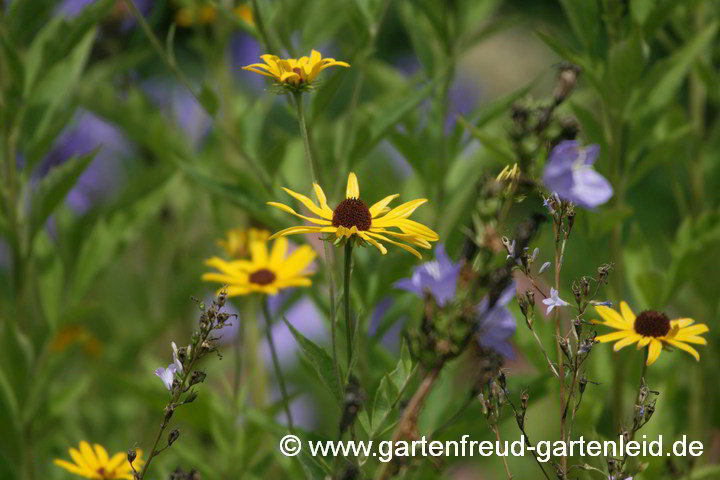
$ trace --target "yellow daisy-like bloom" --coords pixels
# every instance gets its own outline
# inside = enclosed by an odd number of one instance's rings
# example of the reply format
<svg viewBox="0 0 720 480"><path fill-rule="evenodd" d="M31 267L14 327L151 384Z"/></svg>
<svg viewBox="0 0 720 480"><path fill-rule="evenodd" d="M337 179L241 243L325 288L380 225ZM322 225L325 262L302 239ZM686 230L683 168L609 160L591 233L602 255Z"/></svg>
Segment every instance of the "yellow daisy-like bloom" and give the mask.
<svg viewBox="0 0 720 480"><path fill-rule="evenodd" d="M325 69L334 66L351 67L348 63L341 61L337 61L333 58L322 58L322 54L316 50L312 50L311 55L302 57L298 59L281 59L274 55L267 54L260 56L265 63L255 63L241 68L275 79L277 83L298 87L310 85L315 81L317 75Z"/></svg>
<svg viewBox="0 0 720 480"><path fill-rule="evenodd" d="M310 286L312 282L308 277L309 273L303 273L317 255L310 246L306 245L297 248L293 253L286 257L288 242L286 238L279 238L275 242L270 253L268 253L267 243L263 241L254 241L250 243L251 260L241 260L227 261L217 257L213 257L205 262L208 266L216 268L219 272L205 273L201 278L206 281L217 282L227 285L227 296L245 295L255 292L272 295L277 294L279 290L292 287L305 287Z"/></svg>
<svg viewBox="0 0 720 480"><path fill-rule="evenodd" d="M85 478L100 480L123 479L132 480L133 476L131 467L128 461L126 452L119 452L110 457L106 449L101 445L95 444L91 447L89 443L82 440L79 444L79 449L71 448L69 450L70 456L74 463L61 459L55 459L52 463L72 473ZM137 468L143 465L144 461L139 458L143 455L141 450L136 451L137 456L133 464Z"/></svg>
<svg viewBox="0 0 720 480"><path fill-rule="evenodd" d="M427 199L419 199L408 202L391 209L387 205L400 194L389 195L368 208L359 197L359 187L355 173L349 173L345 199L333 210L328 206L324 192L318 184L312 184L319 203L315 204L310 198L285 188L285 192L294 197L320 219L299 214L289 206L275 202L268 202L268 204L320 226L299 226L287 228L274 234L271 239L298 233L325 233L335 235L338 240L362 240L371 244L385 254L387 250L378 240L396 245L421 258L421 254L409 245L387 238L391 236L420 248L431 249L430 242L439 240L439 235L429 228L408 218L419 206L427 202ZM387 229L396 227L400 232Z"/></svg>
<svg viewBox="0 0 720 480"><path fill-rule="evenodd" d="M604 322L593 319L592 323L604 325L620 331L596 337L596 340L603 343L617 341L614 345L615 351L637 342L637 349L649 347L646 365L651 365L657 360L664 346L671 346L690 353L698 362L700 358L699 353L687 343L706 345L706 341L701 335L709 330L706 324L696 324L692 318L682 318L671 320L664 313L648 310L642 312L636 316L624 300L620 304L620 313L606 306L595 306L596 311L603 318Z"/></svg>
<svg viewBox="0 0 720 480"><path fill-rule="evenodd" d="M264 229L250 228L249 230L237 228L228 231L226 240L218 240L217 244L225 250L231 258L237 259L245 257L249 254L249 245L255 241L266 242L270 236L270 232Z"/></svg>

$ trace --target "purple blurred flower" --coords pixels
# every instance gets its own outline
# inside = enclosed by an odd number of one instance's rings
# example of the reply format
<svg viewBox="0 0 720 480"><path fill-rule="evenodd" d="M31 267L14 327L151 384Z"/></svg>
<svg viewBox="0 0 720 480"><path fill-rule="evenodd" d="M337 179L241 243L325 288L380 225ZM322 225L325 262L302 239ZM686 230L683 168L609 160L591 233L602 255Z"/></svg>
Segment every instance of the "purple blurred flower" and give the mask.
<svg viewBox="0 0 720 480"><path fill-rule="evenodd" d="M266 88L266 83L262 76L252 75L245 75L240 67L257 62L259 57L266 52L264 52L261 45L250 34L243 32L235 32L231 37L226 55L233 74L250 84L254 89L259 91Z"/></svg>
<svg viewBox="0 0 720 480"><path fill-rule="evenodd" d="M62 164L72 157L87 154L97 148L98 150L93 160L80 177L66 198L70 208L79 213L85 212L95 203L107 198L116 192L124 176L122 161L133 153L133 147L120 130L90 112L80 111L74 122L59 135L50 151L33 173L34 180L42 179L52 168Z"/></svg>
<svg viewBox="0 0 720 480"><path fill-rule="evenodd" d="M171 390L175 374L178 368L175 363L171 363L167 368L158 367L155 371L155 375L159 377L163 382L165 386L168 390Z"/></svg>
<svg viewBox="0 0 720 480"><path fill-rule="evenodd" d="M72 18L80 14L87 7L98 0L63 0L58 5L55 13L68 18ZM134 26L136 21L132 14L127 7L123 0L117 0L111 14L120 21L121 30L126 30ZM151 0L133 0L138 9L144 16L150 12L152 4Z"/></svg>
<svg viewBox="0 0 720 480"><path fill-rule="evenodd" d="M607 202L613 196L613 189L609 182L592 168L599 153L599 145L593 145L583 148L579 146L577 141L561 141L552 151L544 173L544 182L546 187L556 193L562 198L573 202L586 208L593 208Z"/></svg>
<svg viewBox="0 0 720 480"><path fill-rule="evenodd" d="M546 313L546 315L549 315L555 307L559 307L568 306L569 303L559 298L558 293L559 293L555 288L551 287L550 297L542 300L543 304L548 306Z"/></svg>
<svg viewBox="0 0 720 480"><path fill-rule="evenodd" d="M186 135L192 148L198 148L209 132L212 126L212 120L195 98L185 87L167 80L155 78L144 83L143 89L149 97Z"/></svg>
<svg viewBox="0 0 720 480"><path fill-rule="evenodd" d="M507 307L508 303L516 296L516 285L514 281L503 290L495 303L490 308L489 303L489 296L485 296L476 307L476 312L478 316L478 332L476 336L477 342L483 347L492 349L506 357L512 359L515 355L514 351L508 340L514 333L516 329L516 322L514 317Z"/></svg>
<svg viewBox="0 0 720 480"><path fill-rule="evenodd" d="M432 294L438 304L442 306L449 300L455 296L457 277L458 273L462 267L462 262L454 264L447 255L443 244L439 244L436 248L435 253L436 259L414 268L412 277L403 279L395 282L394 287L400 289L412 292L421 297L428 293Z"/></svg>
<svg viewBox="0 0 720 480"><path fill-rule="evenodd" d="M551 262L547 261L543 263L543 264L539 270L538 273L541 274L545 272L551 265Z"/></svg>

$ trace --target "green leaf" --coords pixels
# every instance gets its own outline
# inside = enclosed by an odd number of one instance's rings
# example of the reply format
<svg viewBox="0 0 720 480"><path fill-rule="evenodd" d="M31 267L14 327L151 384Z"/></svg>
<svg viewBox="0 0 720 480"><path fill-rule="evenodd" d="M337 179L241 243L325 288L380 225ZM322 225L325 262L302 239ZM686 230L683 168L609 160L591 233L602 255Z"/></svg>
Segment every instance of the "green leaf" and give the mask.
<svg viewBox="0 0 720 480"><path fill-rule="evenodd" d="M41 232L36 238L33 250L35 253L37 268L37 278L40 304L52 330L55 330L62 308L64 297L64 268L61 259L55 247L45 232Z"/></svg>
<svg viewBox="0 0 720 480"><path fill-rule="evenodd" d="M87 154L73 157L57 167L52 168L39 184L31 196L31 208L29 234L31 241L39 229L44 225L48 218L65 198L94 157L97 150Z"/></svg>
<svg viewBox="0 0 720 480"><path fill-rule="evenodd" d="M219 107L219 101L216 94L213 91L207 84L203 84L202 90L199 92L198 99L210 116L214 117Z"/></svg>
<svg viewBox="0 0 720 480"><path fill-rule="evenodd" d="M643 49L643 43L639 31L635 31L633 34L612 46L609 53L608 66L607 74L614 90L613 93L617 103L624 103L640 78L644 69L645 63L645 55Z"/></svg>
<svg viewBox="0 0 720 480"><path fill-rule="evenodd" d="M602 18L598 8L598 4L597 0L560 0L566 15L573 30L576 36L581 42L587 51L593 51L597 46L600 29L602 25Z"/></svg>
<svg viewBox="0 0 720 480"><path fill-rule="evenodd" d="M332 358L323 347L316 344L304 336L283 316L283 319L296 341L305 357L310 363L319 379L328 389L338 402L342 402L342 389L337 380Z"/></svg>
<svg viewBox="0 0 720 480"><path fill-rule="evenodd" d="M358 124L368 127L359 130L356 136L352 156L353 162L357 161L360 157L370 151L386 134L389 130L399 122L427 97L433 92L435 84L433 80L420 88L412 87L404 92L385 97L366 106L358 114Z"/></svg>
<svg viewBox="0 0 720 480"><path fill-rule="evenodd" d="M311 456L307 449L303 449L297 457L308 480L323 480L331 475L332 471L323 465L318 458Z"/></svg>
<svg viewBox="0 0 720 480"><path fill-rule="evenodd" d="M637 102L638 116L651 115L664 107L670 102L675 99L679 90L696 59L705 51L714 39L718 30L718 22L716 21L708 25L690 41L682 47L676 50L671 56L656 63L649 73L645 76L646 80L639 89L645 93Z"/></svg>
<svg viewBox="0 0 720 480"><path fill-rule="evenodd" d="M397 402L404 391L410 378L412 371L412 362L409 350L407 345L404 341L401 350L401 356L395 368L383 377L376 392L372 412L370 438L374 438L378 434L385 423L393 407Z"/></svg>

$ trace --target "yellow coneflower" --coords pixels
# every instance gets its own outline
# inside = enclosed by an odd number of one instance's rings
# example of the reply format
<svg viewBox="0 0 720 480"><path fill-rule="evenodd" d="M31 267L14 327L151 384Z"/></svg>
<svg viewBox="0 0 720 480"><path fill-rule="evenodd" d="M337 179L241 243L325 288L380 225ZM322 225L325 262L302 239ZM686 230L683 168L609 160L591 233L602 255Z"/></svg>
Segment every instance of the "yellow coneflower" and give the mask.
<svg viewBox="0 0 720 480"><path fill-rule="evenodd" d="M237 259L246 257L249 253L249 246L252 242L257 241L266 242L271 234L268 230L254 228L246 229L236 228L228 231L226 239L218 240L216 243L226 251L230 258Z"/></svg>
<svg viewBox="0 0 720 480"><path fill-rule="evenodd" d="M334 66L350 67L349 64L343 61L337 61L333 58L323 58L321 53L313 49L311 55L302 57L298 59L289 58L287 59L281 59L274 55L267 54L260 56L265 63L255 63L241 68L275 79L278 83L298 88L311 85L315 80L317 75L325 69Z"/></svg>
<svg viewBox="0 0 720 480"><path fill-rule="evenodd" d="M421 258L421 254L409 245L387 238L391 236L420 248L431 249L430 242L439 240L438 234L426 226L407 218L420 206L428 201L425 199L418 199L403 204L392 209L388 208L389 203L400 195L398 194L389 195L368 208L359 197L359 187L356 175L350 172L348 179L345 199L333 210L328 206L324 192L318 184L312 185L320 205L316 205L310 198L286 188L284 190L299 201L318 218L301 215L289 206L275 202L268 202L268 204L320 226L295 226L280 231L274 234L271 239L298 233L325 233L333 235L340 241L360 240L370 243L386 255L387 250L378 240L396 245ZM394 227L401 231L387 230Z"/></svg>
<svg viewBox="0 0 720 480"><path fill-rule="evenodd" d="M266 241L254 241L250 243L251 260L241 260L227 261L217 257L210 258L205 263L209 266L216 268L219 272L212 272L203 274L202 279L206 281L217 282L227 285L227 293L229 297L249 294L255 292L272 295L277 294L279 290L292 287L306 287L311 285L310 273L304 272L314 259L316 254L310 246L306 245L297 248L293 253L286 257L289 242L284 238L278 238L269 254Z"/></svg>
<svg viewBox="0 0 720 480"><path fill-rule="evenodd" d="M603 318L604 322L593 319L592 323L604 325L620 331L596 337L596 340L602 343L616 341L613 347L615 351L637 342L638 349L648 346L647 365L653 364L659 356L664 346L670 346L689 352L698 362L700 357L698 352L687 343L706 345L706 341L701 335L709 330L706 324L696 324L692 318L682 318L671 320L664 313L648 310L642 312L636 316L625 301L621 301L620 306L620 313L606 306L595 306L596 311Z"/></svg>
<svg viewBox="0 0 720 480"><path fill-rule="evenodd" d="M61 459L55 459L52 463L74 474L90 479L100 480L123 479L132 480L133 476L131 467L127 459L127 452L119 452L110 457L106 449L101 445L95 444L91 447L89 443L85 441L79 442L79 449L70 448L69 451L70 456L74 463ZM136 450L137 456L133 463L136 468L143 465L144 461L139 458L143 455L141 450Z"/></svg>

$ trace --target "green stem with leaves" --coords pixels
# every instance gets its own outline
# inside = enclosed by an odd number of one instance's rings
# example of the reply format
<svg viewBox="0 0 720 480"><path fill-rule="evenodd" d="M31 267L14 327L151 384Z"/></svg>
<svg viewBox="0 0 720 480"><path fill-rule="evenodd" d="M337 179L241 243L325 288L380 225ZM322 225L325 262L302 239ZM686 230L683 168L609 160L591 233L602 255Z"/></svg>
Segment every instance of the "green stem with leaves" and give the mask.
<svg viewBox="0 0 720 480"><path fill-rule="evenodd" d="M125 0L126 4L133 14L137 21L139 26L150 42L153 48L169 69L177 78L181 83L193 96L198 103L206 112L211 118L215 119L215 111L207 106L207 100L203 97L202 93L198 93L189 80L179 67L176 62L173 55L169 54L162 45L143 15L139 10L132 0ZM271 181L269 176L259 161L247 153L240 143L222 123L216 120L215 125L216 130L229 142L238 155L251 170L254 175L264 189L269 192L271 185Z"/></svg>
<svg viewBox="0 0 720 480"><path fill-rule="evenodd" d="M263 296L261 299L262 309L266 325L266 335L271 354L274 371L281 391L282 399L288 422L289 431L293 432L294 426L292 415L290 407L290 403L283 374L280 365L272 333L272 318L267 303L267 298Z"/></svg>
<svg viewBox="0 0 720 480"><path fill-rule="evenodd" d="M336 331L337 327L336 314L336 307L334 258L332 250L327 242L323 242L326 274L329 290L329 298L331 333L332 357L336 377L340 385L344 385L340 371L337 350ZM296 108L297 116L306 155L313 183L318 184L318 173L319 169L315 160L312 150L309 131L303 105L302 92L295 92L293 97Z"/></svg>

